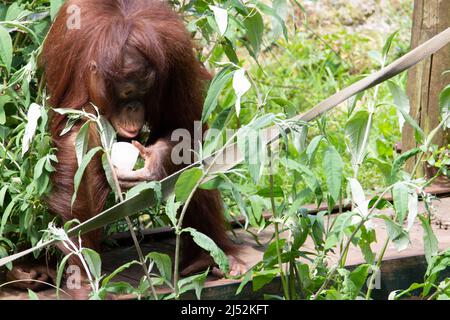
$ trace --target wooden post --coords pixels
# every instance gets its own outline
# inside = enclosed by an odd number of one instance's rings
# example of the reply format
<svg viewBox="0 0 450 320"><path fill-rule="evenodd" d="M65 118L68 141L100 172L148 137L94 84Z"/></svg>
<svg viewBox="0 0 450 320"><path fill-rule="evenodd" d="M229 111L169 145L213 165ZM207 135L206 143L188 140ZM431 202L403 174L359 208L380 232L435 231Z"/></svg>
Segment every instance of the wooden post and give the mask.
<svg viewBox="0 0 450 320"><path fill-rule="evenodd" d="M442 90L450 81L450 73L443 74L446 70L450 70L450 45L447 45L438 52L414 67L409 71L408 76L407 93L410 101L410 114L418 123L427 134L440 123L439 95ZM411 47L414 48L450 26L450 0L414 0L414 6ZM403 129L403 137L402 146L403 152L415 147L414 130L410 125L405 125ZM442 147L449 143L448 132L440 132L432 142ZM413 161L407 164L407 169L412 170Z"/></svg>

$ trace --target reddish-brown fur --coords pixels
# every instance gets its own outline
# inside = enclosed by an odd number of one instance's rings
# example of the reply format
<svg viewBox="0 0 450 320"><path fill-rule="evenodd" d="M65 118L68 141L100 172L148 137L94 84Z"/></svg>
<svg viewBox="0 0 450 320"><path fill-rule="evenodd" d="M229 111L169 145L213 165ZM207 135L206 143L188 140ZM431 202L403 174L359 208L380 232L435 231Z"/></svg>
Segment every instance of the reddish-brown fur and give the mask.
<svg viewBox="0 0 450 320"><path fill-rule="evenodd" d="M45 42L41 59L41 63L44 69L51 107L81 109L88 106L90 102L94 103L106 118L114 112L117 103L112 99L108 79L115 77L116 67L121 62L125 44L135 46L151 62L157 73L156 87L148 99L146 107L146 120L151 129L151 144L162 139L167 140L173 130L183 128L192 131L194 121L200 120L203 102L205 71L196 59L190 36L179 16L171 10L169 6L159 1L145 0L68 0L62 8ZM54 114L51 125L51 131L59 162L56 166L56 171L52 178L53 188L48 204L52 212L61 216L64 222L75 218L83 221L103 211L107 196L110 190L104 175L100 158L95 158L86 171L74 207L70 205L74 189L73 180L77 165L73 141L81 125L74 128L69 134L62 136L60 134L66 123L65 116ZM219 192L202 190L197 192L186 216L185 225L193 227L208 235L226 252L230 253L234 247L227 236ZM75 3L81 10L81 29L69 30L66 25L68 17L67 8ZM96 249L100 247L101 235L98 231L83 236L83 245ZM201 250L188 240L184 245L184 254L185 262L197 258ZM103 81L93 81L90 75L89 64L91 60L96 61L98 69ZM91 129L91 145L98 144L96 134ZM164 168L167 173L173 172L174 166L168 166ZM169 152L165 157L171 157Z"/></svg>

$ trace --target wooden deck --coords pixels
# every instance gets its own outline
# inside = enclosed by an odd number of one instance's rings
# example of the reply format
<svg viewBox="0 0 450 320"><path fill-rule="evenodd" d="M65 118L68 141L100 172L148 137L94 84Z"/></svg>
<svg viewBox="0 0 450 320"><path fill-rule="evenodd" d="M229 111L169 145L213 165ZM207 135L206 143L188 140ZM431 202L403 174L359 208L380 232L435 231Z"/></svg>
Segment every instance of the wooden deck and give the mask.
<svg viewBox="0 0 450 320"><path fill-rule="evenodd" d="M402 252L398 252L391 243L387 249L381 271L381 290L374 290L373 298L385 298L390 291L398 289L405 289L409 284L422 281L426 266L423 248L423 233L420 224L416 223L410 233L411 243L410 247ZM262 298L264 293L279 294L281 286L279 281L275 280L261 291L253 292L249 283L238 297L235 294L240 282L235 280L219 279L210 276L202 293L202 299L255 299ZM439 241L440 250L450 249L450 197L437 200L433 202L435 210L433 222L433 228ZM135 249L127 239L122 236L120 240L122 246L102 254L104 272L108 273L123 264L137 258ZM262 259L265 247L257 245L252 237L243 230L238 229L234 231L237 236L236 240L241 247L240 258L250 267ZM142 248L145 253L156 251L173 255L174 247L174 240L167 231L163 229L158 232L149 232L142 242ZM143 274L140 266L134 266L117 276L116 281L125 281L136 286ZM373 252L380 252L386 236L386 229L383 222L375 220L378 242L372 245ZM351 247L346 264L351 267L364 262L362 255L358 248ZM28 299L27 293L8 289L1 289L0 299ZM259 234L260 242L265 244L270 241L274 229L270 227ZM40 299L55 299L54 290L39 292ZM313 249L312 242L308 239L302 250ZM330 263L334 263L337 259L339 252L330 257ZM196 298L192 293L188 293L183 298ZM117 299L133 299L133 296L121 296ZM419 212L424 212L423 206L421 202ZM391 214L390 210L384 210L385 214ZM447 276L450 276L450 268L447 268Z"/></svg>

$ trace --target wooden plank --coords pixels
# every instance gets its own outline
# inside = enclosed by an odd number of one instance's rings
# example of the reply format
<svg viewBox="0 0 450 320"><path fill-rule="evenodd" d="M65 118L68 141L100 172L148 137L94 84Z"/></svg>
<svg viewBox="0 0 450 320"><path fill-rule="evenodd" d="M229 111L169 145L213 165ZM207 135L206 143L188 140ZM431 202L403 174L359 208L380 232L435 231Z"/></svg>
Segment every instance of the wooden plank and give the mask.
<svg viewBox="0 0 450 320"><path fill-rule="evenodd" d="M401 289L415 281L420 281L423 277L425 268L422 227L417 222L410 231L411 245L406 251L398 252L391 243L387 248L382 267L381 290L374 290L374 297L385 297L387 290ZM209 276L202 297L206 299L237 299L262 298L264 293L276 294L281 292L279 281L275 281L260 292L253 292L249 283L240 295L235 297L236 290L240 284L238 280L219 279ZM239 255L249 268L260 261L268 243L271 239L274 231L272 225L259 233L259 241L265 245L260 246L256 244L252 236L244 230L235 230L241 249ZM443 227L439 221L450 221L450 198L444 198L433 202L434 212L433 228L438 239L440 251L450 247L450 232ZM134 247L128 246L109 250L102 255L103 268L105 272L110 272L122 264L137 258ZM142 248L145 253L154 251L167 253L173 256L173 238L158 242L143 243ZM136 285L143 274L142 270L139 266L135 266L122 273L115 281L126 281ZM372 246L373 252L379 252L387 236L385 225L381 220L374 219L377 232L377 242ZM351 267L364 262L363 257L358 248L351 246L348 255L347 265ZM27 299L27 294L8 289L2 289L0 293L0 299ZM49 290L39 293L39 297L43 299L55 299L54 290ZM309 238L301 250L313 250L314 245ZM329 257L330 264L337 262L339 251ZM419 214L424 212L424 204L419 202ZM116 299L133 299L133 296L121 296ZM194 298L193 293L189 293L183 298ZM383 210L384 214L393 214L392 210ZM160 289L159 292L167 292L167 289Z"/></svg>

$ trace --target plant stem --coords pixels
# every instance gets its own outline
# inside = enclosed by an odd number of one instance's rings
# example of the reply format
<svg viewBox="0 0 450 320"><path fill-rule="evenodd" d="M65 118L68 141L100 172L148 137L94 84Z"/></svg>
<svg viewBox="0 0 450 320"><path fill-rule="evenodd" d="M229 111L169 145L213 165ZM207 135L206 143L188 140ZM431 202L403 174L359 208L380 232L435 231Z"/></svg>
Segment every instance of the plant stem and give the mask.
<svg viewBox="0 0 450 320"><path fill-rule="evenodd" d="M373 212L383 197L393 186L390 186L384 190L376 201L366 217L362 219L348 239L340 256L338 262L329 272L324 282L318 291L314 295L311 299L316 300L320 294L325 288L328 284L335 272L339 268L337 267L345 265L345 258L350 246L352 240L361 227L363 226L365 222L369 220Z"/></svg>
<svg viewBox="0 0 450 320"><path fill-rule="evenodd" d="M151 280L145 259L141 248L135 232L131 221L129 217L125 217L126 222L128 226L133 242L139 257L140 262L149 284L152 292L152 294L155 300L158 300L158 296ZM116 172L115 172L109 152L106 152L107 161L111 169L113 179L116 187L120 202L124 202L124 200L121 189Z"/></svg>
<svg viewBox="0 0 450 320"><path fill-rule="evenodd" d="M373 273L369 281L368 291L367 291L365 299L367 300L370 299L371 294L374 286L374 282L379 271L381 266L382 261L389 243L390 242L390 238L388 234L387 239L386 239L379 257L378 258L375 271Z"/></svg>
<svg viewBox="0 0 450 320"><path fill-rule="evenodd" d="M289 291L289 287L286 281L283 269L280 246L279 245L280 238L279 231L279 224L276 218L274 223L275 233L275 240L277 256L280 273L280 277L282 282L283 289L286 299L290 299ZM270 193L270 197L272 213L273 217L277 218L275 202L273 190L274 184L273 177L272 158L272 154L271 147L269 144L268 148L269 166L269 175Z"/></svg>
<svg viewBox="0 0 450 320"><path fill-rule="evenodd" d="M450 286L450 281L445 287L441 289L442 288L437 287L436 290L427 300L434 300L438 294L442 292L443 293L445 293Z"/></svg>
<svg viewBox="0 0 450 320"><path fill-rule="evenodd" d="M197 189L201 184L206 174L204 173L202 177L198 181L189 195L183 207L182 211L178 220L178 223L175 228L176 238L175 256L174 267L174 285L175 295L177 299L179 294L179 289L177 284L179 279L179 266L181 241L182 225L183 220L186 213L189 205Z"/></svg>

